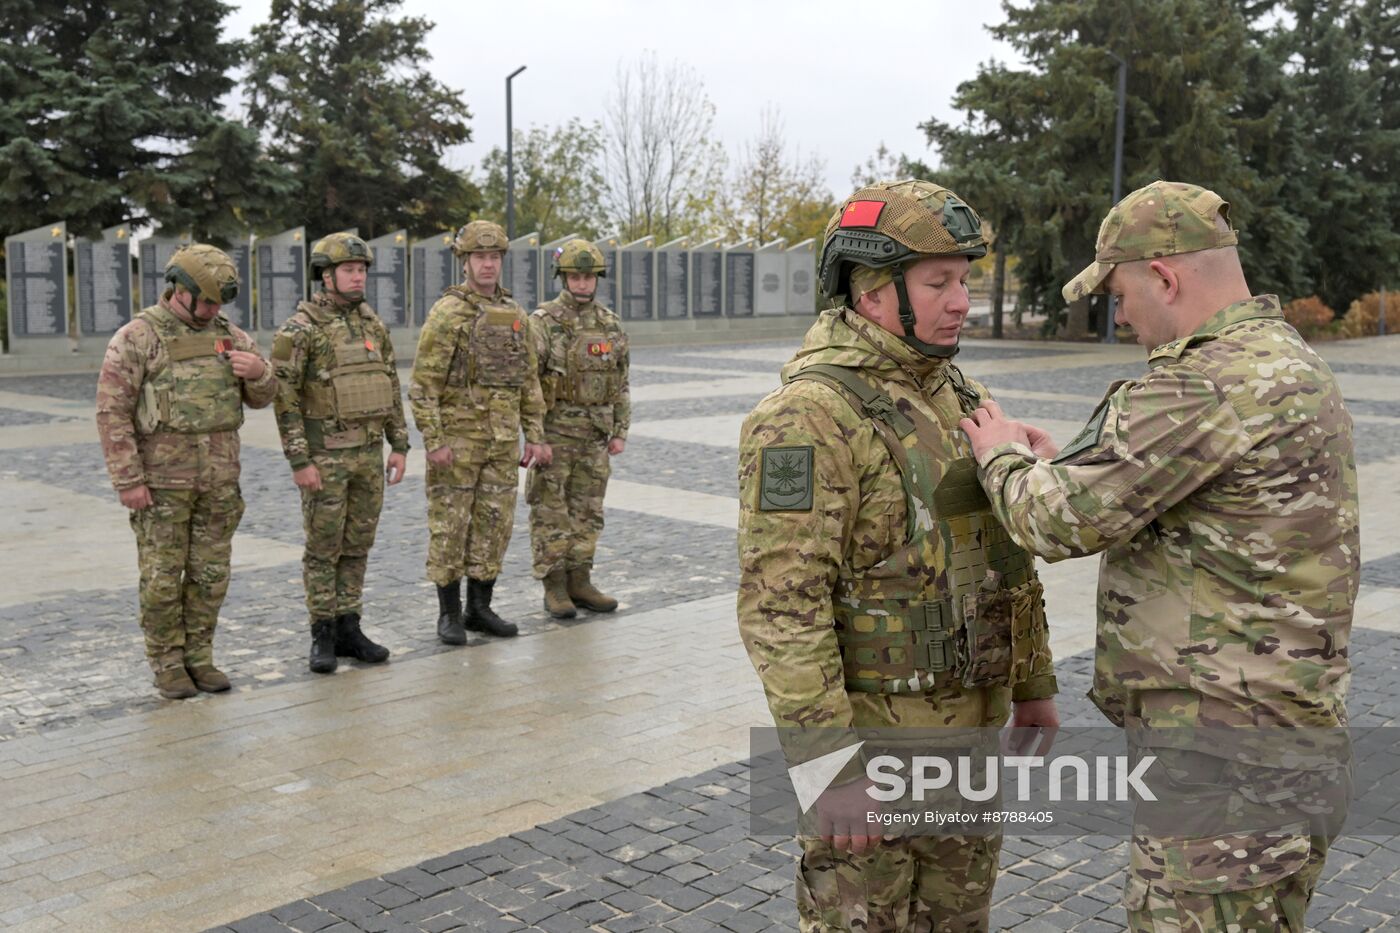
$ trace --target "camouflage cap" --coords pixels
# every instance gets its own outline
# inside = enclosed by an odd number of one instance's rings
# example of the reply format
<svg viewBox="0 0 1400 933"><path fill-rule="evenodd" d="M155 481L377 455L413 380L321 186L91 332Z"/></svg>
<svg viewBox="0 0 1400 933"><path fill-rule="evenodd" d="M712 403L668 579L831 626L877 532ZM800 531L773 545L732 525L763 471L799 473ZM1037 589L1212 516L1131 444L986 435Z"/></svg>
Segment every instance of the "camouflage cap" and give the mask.
<svg viewBox="0 0 1400 933"><path fill-rule="evenodd" d="M240 283L236 267L230 257L220 249L208 244L198 243L179 248L165 265L164 276L166 281L183 287L204 300L224 304L232 302L238 295Z"/></svg>
<svg viewBox="0 0 1400 933"><path fill-rule="evenodd" d="M310 256L310 267L313 274L324 268L336 266L344 262L359 261L364 262L367 266L373 264L373 253L367 243L356 235L344 232L330 234L315 242L312 246Z"/></svg>
<svg viewBox="0 0 1400 933"><path fill-rule="evenodd" d="M948 189L927 181L906 180L871 184L855 192L838 209L827 224L819 270L822 292L828 297L846 291L847 264L879 268L900 264L925 256L947 255L984 256L987 248L980 218L973 209Z"/></svg>
<svg viewBox="0 0 1400 933"><path fill-rule="evenodd" d="M567 241L554 251L554 275L562 277L566 272L591 273L600 276L606 276L606 263L602 252L590 241L580 238L575 238Z"/></svg>
<svg viewBox="0 0 1400 933"><path fill-rule="evenodd" d="M1103 291L1103 283L1116 264L1236 245L1238 241L1237 232L1228 225L1229 204L1214 192L1194 185L1158 180L1125 196L1106 216L1098 233L1095 260L1062 289L1064 300L1071 301ZM1217 217L1224 217L1228 229L1221 229L1216 222Z"/></svg>
<svg viewBox="0 0 1400 933"><path fill-rule="evenodd" d="M460 255L476 252L507 251L509 243L506 232L499 224L484 220L475 220L463 226L456 235L452 244L453 252Z"/></svg>

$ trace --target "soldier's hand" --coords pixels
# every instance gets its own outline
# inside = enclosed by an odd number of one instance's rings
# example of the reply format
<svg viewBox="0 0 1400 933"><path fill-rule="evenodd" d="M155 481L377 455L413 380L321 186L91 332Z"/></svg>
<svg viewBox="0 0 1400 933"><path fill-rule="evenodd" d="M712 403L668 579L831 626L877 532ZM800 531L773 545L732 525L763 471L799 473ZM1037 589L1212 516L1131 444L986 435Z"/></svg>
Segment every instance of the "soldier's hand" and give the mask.
<svg viewBox="0 0 1400 933"><path fill-rule="evenodd" d="M153 498L148 485L143 484L118 491L119 498L123 506L135 512L149 507L153 504Z"/></svg>
<svg viewBox="0 0 1400 933"><path fill-rule="evenodd" d="M1030 448L1030 440L1024 426L1007 418L997 403L991 399L983 402L971 417L962 419L958 424L971 441L975 457L980 458L983 453L1001 444L1019 442Z"/></svg>
<svg viewBox="0 0 1400 933"><path fill-rule="evenodd" d="M821 838L835 849L859 855L874 848L883 839L884 829L872 819L879 810L880 804L867 794L872 782L862 777L854 782L829 788L821 794L816 803L818 831Z"/></svg>
<svg viewBox="0 0 1400 933"><path fill-rule="evenodd" d="M1004 753L1012 755L1024 755L1046 756L1051 749L1060 724L1054 697L1014 702L1011 730L1004 734Z"/></svg>
<svg viewBox="0 0 1400 933"><path fill-rule="evenodd" d="M1058 455L1059 449L1048 432L1038 427L1022 422L1021 425L1027 434L1032 452L1038 457L1045 459L1053 459Z"/></svg>
<svg viewBox="0 0 1400 933"><path fill-rule="evenodd" d="M454 454L452 448L448 445L444 445L430 451L426 455L427 461L434 466L441 467L446 467L452 465L454 458Z"/></svg>
<svg viewBox="0 0 1400 933"><path fill-rule="evenodd" d="M618 437L614 437L609 440L607 447L607 451L610 456L614 456L623 453L625 449L625 439Z"/></svg>
<svg viewBox="0 0 1400 933"><path fill-rule="evenodd" d="M259 354L250 351L234 350L229 353L232 372L241 379L255 381L261 378L266 370L266 364Z"/></svg>
<svg viewBox="0 0 1400 933"><path fill-rule="evenodd" d="M525 443L524 448L524 454L521 463L526 466L548 466L552 461L552 448L547 444L537 444Z"/></svg>
<svg viewBox="0 0 1400 933"><path fill-rule="evenodd" d="M386 470L387 482L389 486L396 485L403 480L406 471L406 457L403 453L392 452L387 459Z"/></svg>
<svg viewBox="0 0 1400 933"><path fill-rule="evenodd" d="M293 472L293 480L299 488L313 492L322 490L322 481L317 467L312 463Z"/></svg>

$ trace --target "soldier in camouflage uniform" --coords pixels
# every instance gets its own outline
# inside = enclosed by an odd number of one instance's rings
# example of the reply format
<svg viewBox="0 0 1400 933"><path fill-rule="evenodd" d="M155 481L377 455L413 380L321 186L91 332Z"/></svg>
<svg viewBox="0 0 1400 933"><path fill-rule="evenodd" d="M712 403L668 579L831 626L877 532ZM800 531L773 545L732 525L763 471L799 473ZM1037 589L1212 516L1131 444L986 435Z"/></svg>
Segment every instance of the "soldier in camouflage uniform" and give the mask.
<svg viewBox="0 0 1400 933"><path fill-rule="evenodd" d="M951 362L970 306L966 286L970 258L986 254L979 217L949 190L922 181L872 184L851 196L828 223L820 266L822 293L850 300L821 314L797 355L782 369L783 386L758 403L740 432L739 617L742 638L764 687L775 723L810 748L863 727L996 727L1014 712L1017 726L1053 726L1057 722L1042 591L1029 556L1010 542L978 488L970 447L956 425L987 393ZM820 835L803 836L796 897L803 931L986 930L1000 836L931 836L888 838L856 814L872 809L856 758L816 803Z"/></svg>
<svg viewBox="0 0 1400 933"><path fill-rule="evenodd" d="M616 610L617 600L599 591L590 580L594 556L604 521L604 497L610 472L610 457L623 452L630 419L627 338L615 313L594 301L598 277L607 273L603 255L592 242L574 238L555 250L555 271L563 286L558 296L530 315L530 330L546 404L545 435L554 455L551 464L532 471L527 488L534 573L545 584L544 608L555 618L574 618L578 605L597 613Z"/></svg>
<svg viewBox="0 0 1400 933"><path fill-rule="evenodd" d="M210 245L196 244L177 251L165 268L167 287L158 304L144 310L110 338L97 388L97 424L108 470L137 538L140 572L140 614L147 654L160 695L172 699L228 690L230 681L213 664L212 641L219 611L227 591L232 538L245 509L239 485L242 406L261 408L271 403L278 383L250 337L220 314L220 307L236 298L239 284L235 266L226 254Z"/></svg>
<svg viewBox="0 0 1400 933"><path fill-rule="evenodd" d="M375 664L388 659L388 649L368 639L361 630L362 594L368 554L373 544L383 503L385 474L391 486L403 479L409 442L393 348L388 330L364 299L365 276L374 256L366 243L357 236L337 232L312 244L310 267L323 286L310 301L304 301L276 333L271 357L280 383L275 406L281 440L301 496L306 541L303 562L304 585L311 629L310 671L334 673L339 655ZM386 439L392 450L385 465L383 450Z"/></svg>
<svg viewBox="0 0 1400 933"><path fill-rule="evenodd" d="M1226 203L1214 193L1192 185L1158 181L1129 195L1109 213L1099 232L1096 261L1064 288L1066 301L1105 291L1118 297L1117 321L1132 325L1148 354L1148 374L1112 385L1083 431L1061 450L1006 418L991 404L965 422L993 508L1019 545L1052 561L1102 552L1093 699L1107 717L1168 762L1218 776L1246 767L1256 785L1297 778L1243 728L1344 726L1349 632L1359 581L1358 499L1351 421L1330 368L1283 319L1275 296L1252 296L1241 268ZM1303 930L1304 913L1324 861L1329 838L1311 830L1162 839L1136 831L1124 899L1133 931ZM1214 757L1197 749L1166 749L1172 727L1233 728L1234 747Z"/></svg>
<svg viewBox="0 0 1400 933"><path fill-rule="evenodd" d="M450 286L430 310L420 336L409 393L415 421L424 438L428 464L427 490L430 539L427 563L428 577L437 587L439 603L438 636L446 645L466 644L466 628L508 638L518 631L491 608L492 594L513 527L519 466L546 465L552 456L543 431L544 406L526 313L499 284L507 237L500 225L479 219L464 226L454 238L453 252L462 258L466 285ZM468 581L467 606L463 613L460 581L465 573ZM523 428L526 455L520 459L519 436Z"/></svg>

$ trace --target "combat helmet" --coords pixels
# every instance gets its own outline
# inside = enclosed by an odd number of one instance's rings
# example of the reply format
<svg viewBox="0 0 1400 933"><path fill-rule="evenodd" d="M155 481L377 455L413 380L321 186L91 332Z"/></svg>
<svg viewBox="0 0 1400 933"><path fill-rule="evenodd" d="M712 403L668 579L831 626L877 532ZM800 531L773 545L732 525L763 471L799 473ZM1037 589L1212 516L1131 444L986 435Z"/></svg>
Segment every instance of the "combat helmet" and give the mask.
<svg viewBox="0 0 1400 933"><path fill-rule="evenodd" d="M591 273L601 277L606 275L606 262L601 250L591 242L582 238L572 238L554 250L554 267L553 274L562 280L567 272Z"/></svg>
<svg viewBox="0 0 1400 933"><path fill-rule="evenodd" d="M373 252L366 242L358 236L347 232L340 232L330 234L316 241L311 247L310 260L310 269L313 276L318 277L324 269L332 268L344 262L359 261L363 262L368 266L373 264Z"/></svg>
<svg viewBox="0 0 1400 933"><path fill-rule="evenodd" d="M164 281L183 287L199 298L224 305L231 303L238 295L240 283L236 267L231 258L221 250L209 244L199 243L182 247L175 252L165 266Z"/></svg>
<svg viewBox="0 0 1400 933"><path fill-rule="evenodd" d="M986 255L987 245L980 219L974 210L950 190L927 181L907 180L874 183L858 190L841 205L827 224L818 275L823 296L832 297L848 292L851 266L888 269L899 298L899 314L904 330L903 340L925 355L946 357L955 354L957 348L928 344L914 337L914 316L904 281L903 266L924 257L946 255L976 258Z"/></svg>
<svg viewBox="0 0 1400 933"><path fill-rule="evenodd" d="M499 224L484 220L475 220L461 227L454 238L451 245L454 254L461 255L477 252L507 251L509 243L506 232Z"/></svg>

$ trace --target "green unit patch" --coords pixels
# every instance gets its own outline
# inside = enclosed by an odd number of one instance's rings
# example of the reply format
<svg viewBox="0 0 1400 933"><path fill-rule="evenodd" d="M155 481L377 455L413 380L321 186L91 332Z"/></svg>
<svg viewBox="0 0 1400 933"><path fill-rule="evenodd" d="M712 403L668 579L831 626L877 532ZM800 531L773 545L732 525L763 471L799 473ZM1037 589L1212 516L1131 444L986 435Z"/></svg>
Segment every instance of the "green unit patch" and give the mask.
<svg viewBox="0 0 1400 933"><path fill-rule="evenodd" d="M1109 404L1106 399L1094 413L1086 424L1081 430L1056 456L1051 462L1059 464L1066 462L1071 458L1098 445L1101 438L1106 418L1109 411Z"/></svg>
<svg viewBox="0 0 1400 933"><path fill-rule="evenodd" d="M813 471L814 447L806 446L765 447L762 451L760 464L762 476L759 493L759 511L811 511L813 507Z"/></svg>

